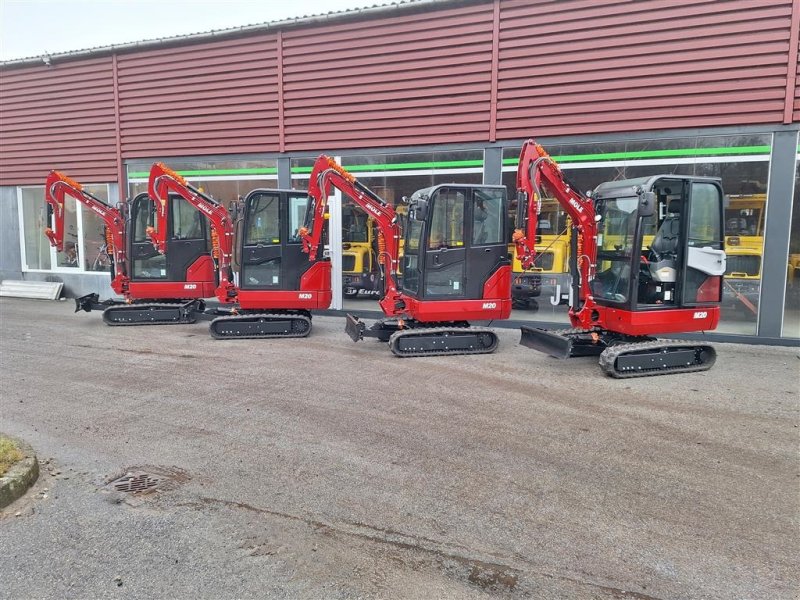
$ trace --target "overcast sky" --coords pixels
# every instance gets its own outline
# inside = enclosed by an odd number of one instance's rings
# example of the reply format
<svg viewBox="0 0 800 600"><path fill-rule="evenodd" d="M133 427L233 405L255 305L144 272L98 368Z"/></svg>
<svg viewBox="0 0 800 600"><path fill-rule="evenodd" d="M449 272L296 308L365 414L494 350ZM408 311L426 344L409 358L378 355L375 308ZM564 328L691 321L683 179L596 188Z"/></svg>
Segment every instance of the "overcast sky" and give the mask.
<svg viewBox="0 0 800 600"><path fill-rule="evenodd" d="M177 35L220 29L386 3L390 0L103 0L0 0L0 60L6 60Z"/></svg>

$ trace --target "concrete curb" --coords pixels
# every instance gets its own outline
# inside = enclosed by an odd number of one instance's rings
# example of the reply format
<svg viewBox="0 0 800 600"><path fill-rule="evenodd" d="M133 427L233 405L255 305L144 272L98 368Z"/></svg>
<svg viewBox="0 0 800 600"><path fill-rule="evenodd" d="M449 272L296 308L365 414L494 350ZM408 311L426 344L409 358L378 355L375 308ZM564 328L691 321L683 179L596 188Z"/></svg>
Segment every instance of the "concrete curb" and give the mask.
<svg viewBox="0 0 800 600"><path fill-rule="evenodd" d="M38 460L32 448L23 441L4 434L15 442L24 455L24 458L12 466L6 474L0 478L0 509L3 509L22 496L37 481L39 474L39 465Z"/></svg>

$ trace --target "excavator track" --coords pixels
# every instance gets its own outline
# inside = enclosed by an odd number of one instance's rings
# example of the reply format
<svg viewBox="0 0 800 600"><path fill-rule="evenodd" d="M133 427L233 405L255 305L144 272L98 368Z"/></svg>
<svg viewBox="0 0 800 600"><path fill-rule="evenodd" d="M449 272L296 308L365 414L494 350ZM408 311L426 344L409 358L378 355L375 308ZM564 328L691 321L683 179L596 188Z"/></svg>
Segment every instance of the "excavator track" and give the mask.
<svg viewBox="0 0 800 600"><path fill-rule="evenodd" d="M716 351L711 345L688 341L656 340L636 343L623 343L611 345L600 354L599 365L604 372L614 378L630 378L660 375L706 371L714 365L716 358Z"/></svg>
<svg viewBox="0 0 800 600"><path fill-rule="evenodd" d="M110 326L131 326L177 324L194 324L197 319L197 310L202 310L202 306L198 307L194 301L189 303L140 303L113 305L103 310L102 317L104 322Z"/></svg>
<svg viewBox="0 0 800 600"><path fill-rule="evenodd" d="M471 354L486 354L494 352L498 344L498 337L491 329L479 327L438 327L436 328L411 328L398 331L392 334L388 343L393 354L402 357L440 356Z"/></svg>
<svg viewBox="0 0 800 600"><path fill-rule="evenodd" d="M265 314L241 314L218 317L211 321L209 328L211 336L217 339L250 339L295 338L308 337L312 325L310 316L299 313Z"/></svg>

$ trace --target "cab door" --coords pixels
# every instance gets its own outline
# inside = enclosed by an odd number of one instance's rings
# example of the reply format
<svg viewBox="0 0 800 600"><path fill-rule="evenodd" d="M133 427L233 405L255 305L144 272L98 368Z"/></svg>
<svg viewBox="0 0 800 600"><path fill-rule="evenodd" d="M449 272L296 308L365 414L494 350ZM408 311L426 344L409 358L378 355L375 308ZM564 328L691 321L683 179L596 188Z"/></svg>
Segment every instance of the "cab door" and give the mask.
<svg viewBox="0 0 800 600"><path fill-rule="evenodd" d="M130 201L129 212L130 217L127 224L128 255L131 264L130 275L133 281L167 280L167 262L166 255L160 254L155 248L147 234L147 228L155 224L155 207L153 202L145 192L136 196Z"/></svg>
<svg viewBox="0 0 800 600"><path fill-rule="evenodd" d="M245 199L245 214L242 241L240 285L242 289L283 289L281 238L281 211L280 192L261 189L250 192Z"/></svg>
<svg viewBox="0 0 800 600"><path fill-rule="evenodd" d="M506 227L507 217L507 194L505 188L483 187L476 187L471 190L471 200L467 212L467 221L469 225L467 230L466 299L479 299L483 298L485 284L499 266L509 264Z"/></svg>
<svg viewBox="0 0 800 600"><path fill-rule="evenodd" d="M209 253L208 232L209 225L207 218L183 198L178 196L169 196L169 233L166 249L166 263L167 281L187 281L187 271L200 257Z"/></svg>
<svg viewBox="0 0 800 600"><path fill-rule="evenodd" d="M282 269L281 274L285 290L299 290L301 277L314 264L309 261L309 255L302 251L302 241L298 233L299 229L305 221L305 217L308 204L308 197L306 193L281 192L281 218L283 235L282 240Z"/></svg>
<svg viewBox="0 0 800 600"><path fill-rule="evenodd" d="M467 206L467 189L442 187L435 190L430 202L424 262L423 287L421 297L434 300L461 299L465 297L466 267L465 225Z"/></svg>
<svg viewBox="0 0 800 600"><path fill-rule="evenodd" d="M726 269L726 258L724 250L723 213L723 193L719 183L708 181L691 181L689 193L689 208L686 227L681 293L682 306L696 306L706 304L715 304L721 302L723 276Z"/></svg>

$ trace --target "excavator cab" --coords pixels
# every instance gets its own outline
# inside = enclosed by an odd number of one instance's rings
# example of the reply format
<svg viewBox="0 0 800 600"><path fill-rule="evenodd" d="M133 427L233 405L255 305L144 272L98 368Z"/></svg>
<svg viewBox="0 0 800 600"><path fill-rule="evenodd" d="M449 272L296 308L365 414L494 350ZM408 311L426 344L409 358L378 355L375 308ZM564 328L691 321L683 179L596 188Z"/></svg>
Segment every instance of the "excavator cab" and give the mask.
<svg viewBox="0 0 800 600"><path fill-rule="evenodd" d="M718 305L721 299L723 275L725 271L723 220L723 193L718 179L672 176L658 176L647 178L609 182L598 186L593 195L597 224L597 268L590 286L596 304L633 312L675 309Z"/></svg>
<svg viewBox="0 0 800 600"><path fill-rule="evenodd" d="M418 356L492 353L497 346L498 337L490 328L469 326L469 320L507 319L511 311L511 269L506 242L508 205L505 187L450 184L438 185L415 192L407 203L405 240L401 240L400 216L393 206L361 183L330 157L321 154L315 162L309 182L310 215L321 215L333 188L338 188L374 219L378 230L378 256L384 293L378 303L386 317L368 326L355 315L348 314L345 330L354 342L370 337L386 342L395 355L407 357ZM321 227L304 227L303 242L313 262L321 246Z"/></svg>
<svg viewBox="0 0 800 600"><path fill-rule="evenodd" d="M712 367L717 354L711 345L700 342L656 339L655 335L714 330L719 320L723 278L726 267L723 225L723 193L719 179L668 174L609 182L599 185L589 197L582 195L543 148L532 139L523 143L517 175L517 187L520 206L514 239L527 267L534 257L533 244L541 198L548 192L568 214L571 222L570 251L570 329L554 331L522 325L520 344L560 358L598 356L602 370L613 377L622 378L703 371Z"/></svg>
<svg viewBox="0 0 800 600"><path fill-rule="evenodd" d="M308 202L307 193L272 189L255 189L244 198L244 217L241 253L240 290L301 290L301 277L314 265L303 251L299 230L303 226Z"/></svg>
<svg viewBox="0 0 800 600"><path fill-rule="evenodd" d="M487 294L486 286L499 267L509 264L507 240L507 214L508 204L505 186L479 186L444 184L416 191L409 200L409 216L404 245L402 291L410 297L420 300L462 300L505 299L506 289L499 294Z"/></svg>
<svg viewBox="0 0 800 600"><path fill-rule="evenodd" d="M176 195L169 195L169 230L167 236L167 251L162 254L155 249L147 233L148 227L152 227L155 220L155 206L153 201L145 192L134 197L128 204L128 239L131 268L131 285L133 289L138 284L164 283L164 287L173 287L177 290L204 290L203 298L213 296L215 281L214 267L210 254L210 233L206 220L188 202Z"/></svg>

